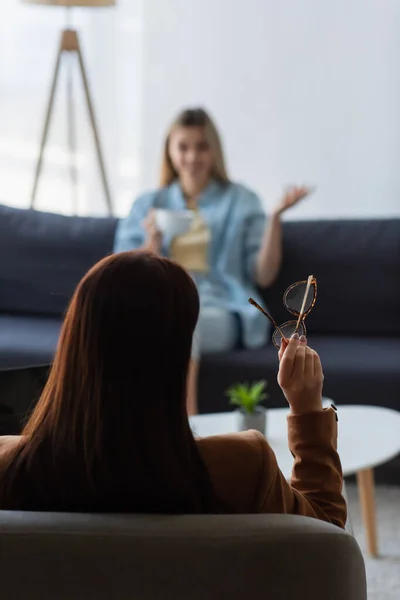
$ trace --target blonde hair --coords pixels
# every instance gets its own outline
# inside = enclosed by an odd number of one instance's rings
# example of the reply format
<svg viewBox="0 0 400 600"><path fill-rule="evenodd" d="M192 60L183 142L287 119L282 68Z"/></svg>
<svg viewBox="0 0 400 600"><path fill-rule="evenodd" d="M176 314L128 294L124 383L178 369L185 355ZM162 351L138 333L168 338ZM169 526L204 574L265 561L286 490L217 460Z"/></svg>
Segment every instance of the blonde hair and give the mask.
<svg viewBox="0 0 400 600"><path fill-rule="evenodd" d="M169 144L172 133L178 128L183 127L200 127L204 128L206 138L210 146L214 162L212 170L212 174L214 178L221 182L229 182L223 154L221 139L216 127L209 115L202 109L188 109L181 112L172 123L168 131L163 150L159 185L162 187L170 185L178 176L172 164L169 152Z"/></svg>

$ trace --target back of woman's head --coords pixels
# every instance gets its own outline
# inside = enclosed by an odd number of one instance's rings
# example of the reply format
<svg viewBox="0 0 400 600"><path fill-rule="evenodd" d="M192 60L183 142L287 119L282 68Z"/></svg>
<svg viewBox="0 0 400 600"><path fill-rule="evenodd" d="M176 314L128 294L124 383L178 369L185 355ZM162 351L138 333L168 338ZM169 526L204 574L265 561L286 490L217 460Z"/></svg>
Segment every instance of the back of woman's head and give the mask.
<svg viewBox="0 0 400 600"><path fill-rule="evenodd" d="M197 320L199 307L197 291L191 279L181 267L169 260L139 251L116 254L106 258L93 267L79 284L66 316L52 375L57 377L62 370L62 381L79 386L78 393L81 383L97 391L99 387L107 403L98 408L108 412L108 417L118 406L118 415L122 410L131 411L133 416L145 418L148 412L143 401L137 397L139 392L154 396L158 411L163 410L166 403L169 412L181 413L184 408L184 396L186 373L190 356L192 336ZM172 398L167 398L173 391Z"/></svg>
<svg viewBox="0 0 400 600"><path fill-rule="evenodd" d="M143 252L126 252L107 257L92 268L79 284L66 315L50 376L41 398L24 431L25 439L9 470L8 484L0 486L0 507L17 497L21 508L57 510L94 510L154 512L193 512L209 505L212 494L208 478L189 428L186 412L186 381L193 332L197 321L199 306L195 285L183 269L171 261ZM27 495L26 489L37 490L33 496Z"/></svg>

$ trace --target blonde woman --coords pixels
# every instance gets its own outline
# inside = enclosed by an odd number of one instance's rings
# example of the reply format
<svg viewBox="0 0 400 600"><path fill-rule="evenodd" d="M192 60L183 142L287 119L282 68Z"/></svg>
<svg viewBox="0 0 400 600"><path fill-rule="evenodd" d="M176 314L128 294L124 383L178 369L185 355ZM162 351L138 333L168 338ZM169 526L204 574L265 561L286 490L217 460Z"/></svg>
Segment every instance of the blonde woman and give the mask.
<svg viewBox="0 0 400 600"><path fill-rule="evenodd" d="M143 195L135 201L128 217L120 221L116 234L114 251L119 252L142 247L175 260L192 275L200 296L200 316L194 337L188 387L188 413L197 413L197 379L199 359L202 354L228 351L239 345L249 348L264 346L268 336L268 320L248 304L248 296L257 299L256 287L269 287L277 276L282 260L281 225L280 218L282 213L308 195L309 189L305 187L293 187L288 190L267 219L260 200L257 195L242 185L234 183L229 179L225 165L220 137L209 115L203 109L189 109L182 112L171 126L165 139L159 188ZM171 239L157 231L154 212L158 208L178 210L189 209L195 212L190 230L185 234Z"/></svg>

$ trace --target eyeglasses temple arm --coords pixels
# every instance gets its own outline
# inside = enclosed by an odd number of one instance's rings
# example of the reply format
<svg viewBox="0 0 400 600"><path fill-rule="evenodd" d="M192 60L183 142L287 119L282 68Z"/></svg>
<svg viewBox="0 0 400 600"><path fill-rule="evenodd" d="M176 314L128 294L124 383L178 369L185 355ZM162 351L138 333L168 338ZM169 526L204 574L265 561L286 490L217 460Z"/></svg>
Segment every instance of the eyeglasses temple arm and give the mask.
<svg viewBox="0 0 400 600"><path fill-rule="evenodd" d="M310 288L314 278L312 274L308 277L306 289L303 300L301 308L296 326L295 333L297 333L299 326L304 314L304 311Z"/></svg>
<svg viewBox="0 0 400 600"><path fill-rule="evenodd" d="M250 298L249 297L248 302L257 309L269 319L280 334L283 340L287 341L287 340L282 331L275 321L272 316L259 305L254 299Z"/></svg>

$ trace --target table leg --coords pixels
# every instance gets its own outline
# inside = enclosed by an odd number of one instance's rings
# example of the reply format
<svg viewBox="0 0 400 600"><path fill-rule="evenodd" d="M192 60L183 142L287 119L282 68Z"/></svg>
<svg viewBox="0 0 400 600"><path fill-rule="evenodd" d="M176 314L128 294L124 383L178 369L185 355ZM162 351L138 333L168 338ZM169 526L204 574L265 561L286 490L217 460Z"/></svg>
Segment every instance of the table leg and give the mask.
<svg viewBox="0 0 400 600"><path fill-rule="evenodd" d="M366 469L357 473L358 490L366 536L369 554L373 557L377 557L378 555L377 528L375 502L374 478L373 469Z"/></svg>

